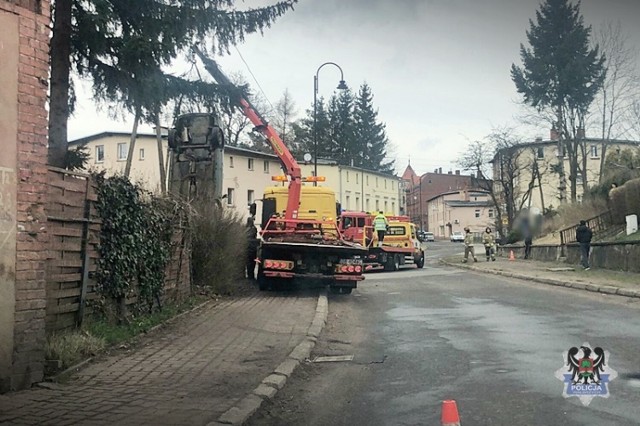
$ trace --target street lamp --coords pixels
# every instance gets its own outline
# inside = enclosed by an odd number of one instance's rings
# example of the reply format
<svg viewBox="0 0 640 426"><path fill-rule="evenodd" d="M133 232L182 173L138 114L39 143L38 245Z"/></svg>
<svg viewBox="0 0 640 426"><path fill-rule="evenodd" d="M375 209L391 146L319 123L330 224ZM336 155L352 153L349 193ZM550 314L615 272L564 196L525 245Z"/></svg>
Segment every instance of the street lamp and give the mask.
<svg viewBox="0 0 640 426"><path fill-rule="evenodd" d="M343 72L340 66L333 62L327 62L319 66L314 77L314 92L313 109L314 107L313 116L313 132L314 154L314 176L318 176L317 169L318 150L317 133L317 105L318 83L318 78L321 67L322 68L326 65L332 65L336 67L340 70L341 75L339 84L337 87L338 90L344 90L348 88L344 80ZM314 182L314 186L317 186L317 182Z"/></svg>

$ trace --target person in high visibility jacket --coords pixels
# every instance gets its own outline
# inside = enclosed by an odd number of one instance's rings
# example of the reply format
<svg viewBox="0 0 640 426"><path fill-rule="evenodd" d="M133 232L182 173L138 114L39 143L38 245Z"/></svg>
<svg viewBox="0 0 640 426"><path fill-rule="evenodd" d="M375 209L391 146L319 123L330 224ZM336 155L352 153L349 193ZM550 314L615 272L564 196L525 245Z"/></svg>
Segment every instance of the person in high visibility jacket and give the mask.
<svg viewBox="0 0 640 426"><path fill-rule="evenodd" d="M381 210L375 218L373 222L374 228L377 234L378 240L378 246L380 247L384 239L389 222Z"/></svg>

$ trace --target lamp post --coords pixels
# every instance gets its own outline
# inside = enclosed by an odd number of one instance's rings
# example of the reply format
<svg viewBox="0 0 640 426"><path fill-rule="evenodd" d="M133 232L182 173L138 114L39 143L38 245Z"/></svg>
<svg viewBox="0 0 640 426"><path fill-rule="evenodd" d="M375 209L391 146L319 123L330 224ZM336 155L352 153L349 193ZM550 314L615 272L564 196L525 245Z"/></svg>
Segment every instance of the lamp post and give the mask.
<svg viewBox="0 0 640 426"><path fill-rule="evenodd" d="M318 177L317 176L318 143L317 140L317 105L318 83L318 78L320 70L326 65L332 65L338 68L341 75L339 84L336 89L343 90L347 89L347 86L344 80L343 72L340 66L333 62L327 62L319 66L314 77L314 81L313 118L313 132L314 154L314 176ZM317 182L314 182L314 186L317 186Z"/></svg>

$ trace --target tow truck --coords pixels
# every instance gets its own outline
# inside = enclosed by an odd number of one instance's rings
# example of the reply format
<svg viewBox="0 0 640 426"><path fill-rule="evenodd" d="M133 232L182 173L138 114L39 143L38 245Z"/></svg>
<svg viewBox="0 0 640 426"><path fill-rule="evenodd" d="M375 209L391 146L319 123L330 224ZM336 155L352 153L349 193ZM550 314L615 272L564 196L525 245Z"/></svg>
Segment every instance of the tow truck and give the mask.
<svg viewBox="0 0 640 426"><path fill-rule="evenodd" d="M278 182L289 182L288 187L269 187L264 192L261 240L256 261L258 265L258 286L261 291L272 289L282 283L293 282L308 286L329 285L331 293L350 294L359 281L363 281L364 257L367 253L366 248L344 239L338 227L335 194L330 189L322 187L304 186L304 182L325 181L321 176L302 177L299 165L277 133L242 93L221 70L216 62L208 57L195 46L194 51L200 58L206 69L219 85L227 86L233 94L231 100L251 122L255 126L254 131L261 133L280 160L285 175L271 177ZM317 209L317 197L324 201L320 204L329 207Z"/></svg>
<svg viewBox="0 0 640 426"><path fill-rule="evenodd" d="M345 235L345 239L360 244L368 249L364 262L366 271L384 270L389 271L398 271L402 265L414 264L418 268L424 268L425 257L421 242L417 236L416 226L410 220L409 216L391 215L386 216L389 224L383 243L379 244L373 225L375 215L364 212L352 212L346 211L341 213L339 224L341 232Z"/></svg>

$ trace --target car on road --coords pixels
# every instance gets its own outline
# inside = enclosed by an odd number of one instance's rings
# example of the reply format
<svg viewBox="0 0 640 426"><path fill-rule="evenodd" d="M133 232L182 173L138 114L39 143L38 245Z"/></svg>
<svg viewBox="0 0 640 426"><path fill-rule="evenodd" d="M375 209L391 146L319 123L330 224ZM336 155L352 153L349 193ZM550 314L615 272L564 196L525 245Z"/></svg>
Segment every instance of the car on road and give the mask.
<svg viewBox="0 0 640 426"><path fill-rule="evenodd" d="M423 232L422 239L423 237L423 241L430 242L435 242L435 237L433 233L431 232Z"/></svg>
<svg viewBox="0 0 640 426"><path fill-rule="evenodd" d="M458 231L454 231L451 235L450 237L450 241L453 242L464 242L464 236L462 232Z"/></svg>

